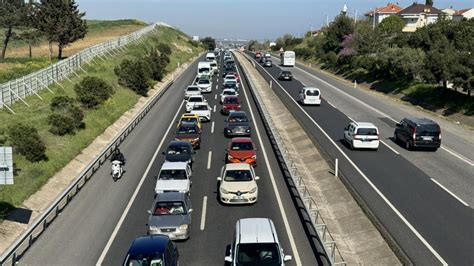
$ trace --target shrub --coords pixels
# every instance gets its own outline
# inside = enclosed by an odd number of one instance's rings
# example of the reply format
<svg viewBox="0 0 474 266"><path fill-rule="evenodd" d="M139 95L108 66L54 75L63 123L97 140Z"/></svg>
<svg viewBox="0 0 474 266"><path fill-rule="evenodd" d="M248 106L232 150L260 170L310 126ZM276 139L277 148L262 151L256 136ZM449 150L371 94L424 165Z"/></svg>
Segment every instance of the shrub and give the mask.
<svg viewBox="0 0 474 266"><path fill-rule="evenodd" d="M129 88L136 92L138 95L146 96L149 89L147 70L149 70L148 62L143 62L143 60L136 60L132 61L125 59L113 70L118 77L120 84Z"/></svg>
<svg viewBox="0 0 474 266"><path fill-rule="evenodd" d="M170 46L167 44L163 43L159 43L158 45L158 49L161 55L169 55L167 56L171 55L172 51Z"/></svg>
<svg viewBox="0 0 474 266"><path fill-rule="evenodd" d="M87 108L92 108L98 105L107 99L110 98L113 93L113 88L107 83L103 80L99 78L95 77L84 77L80 83L75 85L74 89L77 95L78 100Z"/></svg>
<svg viewBox="0 0 474 266"><path fill-rule="evenodd" d="M66 96L60 96L53 98L50 107L53 112L48 118L48 123L51 125L50 132L56 135L63 135L73 133L75 129L83 126L83 121L84 115L82 111L79 107L74 105L74 99Z"/></svg>
<svg viewBox="0 0 474 266"><path fill-rule="evenodd" d="M11 143L17 153L24 156L27 160L31 162L35 162L46 159L45 153L46 147L42 141L36 129L36 128L19 123L8 128L8 136Z"/></svg>
<svg viewBox="0 0 474 266"><path fill-rule="evenodd" d="M168 57L163 55L159 55L157 50L153 49L145 60L147 61L149 67L150 73L151 78L158 81L161 81L165 74L165 68L167 64L167 62L165 66L162 65L164 64L163 57L169 58Z"/></svg>
<svg viewBox="0 0 474 266"><path fill-rule="evenodd" d="M296 55L301 58L303 59L307 59L311 57L313 55L313 51L309 48L305 48L307 47L303 48L295 48L294 50Z"/></svg>
<svg viewBox="0 0 474 266"><path fill-rule="evenodd" d="M338 58L335 52L333 51L329 51L331 52L327 53L326 58L326 63L329 67L333 67L336 66L336 65Z"/></svg>
<svg viewBox="0 0 474 266"><path fill-rule="evenodd" d="M61 111L61 112L69 109L74 103L74 99L70 97L66 96L58 96L53 98L50 105L50 109L53 111Z"/></svg>
<svg viewBox="0 0 474 266"><path fill-rule="evenodd" d="M67 134L73 133L75 129L75 124L73 118L67 114L53 113L48 118L48 123L51 125L50 132L56 135L60 135L61 136Z"/></svg>

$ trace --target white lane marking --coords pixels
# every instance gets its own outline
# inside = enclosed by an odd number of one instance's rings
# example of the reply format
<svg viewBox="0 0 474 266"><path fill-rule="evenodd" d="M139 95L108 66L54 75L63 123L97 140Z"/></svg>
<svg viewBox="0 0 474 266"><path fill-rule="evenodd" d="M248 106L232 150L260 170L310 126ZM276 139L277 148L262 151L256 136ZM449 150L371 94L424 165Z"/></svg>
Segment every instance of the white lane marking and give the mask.
<svg viewBox="0 0 474 266"><path fill-rule="evenodd" d="M337 109L332 103L326 100L327 103L334 108Z"/></svg>
<svg viewBox="0 0 474 266"><path fill-rule="evenodd" d="M331 138L321 126L300 106L282 86L273 77L269 72L262 67L262 68L272 79L276 81L281 90L288 95L289 99L293 101L295 105L299 107L302 112L312 121L326 137L347 160L373 189L397 215L405 224L418 238L430 251L443 265L447 265L446 261L441 257L438 253L414 227L409 222L400 212L371 181L353 161L349 157Z"/></svg>
<svg viewBox="0 0 474 266"><path fill-rule="evenodd" d="M352 118L348 116L347 116L351 121L355 122L356 121Z"/></svg>
<svg viewBox="0 0 474 266"><path fill-rule="evenodd" d="M216 105L214 105L213 108L213 112L216 112Z"/></svg>
<svg viewBox="0 0 474 266"><path fill-rule="evenodd" d="M386 146L396 154L399 155L400 153L396 151L393 147L389 146L387 143L382 140L379 141L384 144Z"/></svg>
<svg viewBox="0 0 474 266"><path fill-rule="evenodd" d="M300 257L296 246L294 237L291 230L288 220L287 215L283 206L279 191L277 186L275 180L272 169L269 162L268 156L266 152L265 146L263 144L262 138L258 127L256 123L256 119L248 97L246 91L243 81L241 84L248 106L251 115L255 130L257 134L260 145L264 158L267 170L268 170L273 189L274 190L281 216L287 232L291 247L294 259L297 265L301 265ZM242 77L242 76L237 68L238 75Z"/></svg>
<svg viewBox="0 0 474 266"><path fill-rule="evenodd" d="M448 193L460 202L467 207L469 207L469 205L449 190L436 180L432 178L430 178L431 180L432 181Z"/></svg>
<svg viewBox="0 0 474 266"><path fill-rule="evenodd" d="M183 108L184 100L179 107L162 139L157 148L140 181L134 192L125 209L117 224L114 229L109 239L96 264L97 265L101 265L104 259L110 248L110 247L114 240L131 207L149 172L157 156L160 152L161 148L163 144L166 139L166 137L170 131L175 125L175 121L177 117L180 113L182 106Z"/></svg>
<svg viewBox="0 0 474 266"><path fill-rule="evenodd" d="M357 98L351 95L331 84L314 75L299 67L295 66L295 67L301 71L323 83L332 88L343 94L349 98L355 101L376 112L382 115L396 123L400 122L391 117L387 114L371 106ZM454 151L450 148L446 148L443 144L441 148L457 158L463 161L471 166L474 166L474 162L460 154Z"/></svg>
<svg viewBox="0 0 474 266"><path fill-rule="evenodd" d="M203 203L201 219L200 229L202 232L205 228L206 215L207 207L207 196L204 196L203 199Z"/></svg>
<svg viewBox="0 0 474 266"><path fill-rule="evenodd" d="M219 78L217 78L217 82L219 82Z"/></svg>
<svg viewBox="0 0 474 266"><path fill-rule="evenodd" d="M211 128L211 134L214 133L215 121L212 121Z"/></svg>
<svg viewBox="0 0 474 266"><path fill-rule="evenodd" d="M215 100L217 100L217 94L215 94Z"/></svg>
<svg viewBox="0 0 474 266"><path fill-rule="evenodd" d="M208 158L207 169L210 169L211 168L212 156L212 151L209 151Z"/></svg>
<svg viewBox="0 0 474 266"><path fill-rule="evenodd" d="M216 90L218 90L218 85L216 85Z"/></svg>

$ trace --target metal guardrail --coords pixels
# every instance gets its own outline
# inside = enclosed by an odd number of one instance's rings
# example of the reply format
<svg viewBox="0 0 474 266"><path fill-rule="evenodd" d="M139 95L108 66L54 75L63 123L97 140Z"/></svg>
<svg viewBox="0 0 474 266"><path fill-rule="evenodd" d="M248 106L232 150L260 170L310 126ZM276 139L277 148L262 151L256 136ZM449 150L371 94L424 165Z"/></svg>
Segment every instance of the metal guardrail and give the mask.
<svg viewBox="0 0 474 266"><path fill-rule="evenodd" d="M0 109L5 108L14 113L11 107L14 102L20 100L28 106L28 103L24 100L27 96L34 95L42 99L38 92L46 88L52 84L56 83L61 86L58 81L66 79L70 80L68 76L77 75L76 70L86 71L81 67L85 63L95 62L95 58L103 60L108 57L116 55L116 50L123 51L123 47L131 43L138 42L141 37L152 31L159 25L169 27L167 24L159 22L143 28L137 31L127 35L118 37L114 39L98 44L91 46L72 56L47 67L17 79L9 81L0 85Z"/></svg>
<svg viewBox="0 0 474 266"><path fill-rule="evenodd" d="M346 265L346 264L337 245L328 228L319 210L318 204L313 199L303 180L290 156L286 147L273 121L271 116L262 100L259 91L252 88L255 87L252 81L248 78L247 79L251 86L250 90L257 100L256 104L265 121L276 144L279 151L290 176L297 189L298 194L304 205L305 210L311 219L311 223L319 238L323 242L323 247L330 261L331 265ZM242 53L247 60L255 66L254 62L246 54ZM242 68L244 75L248 77L246 70Z"/></svg>
<svg viewBox="0 0 474 266"><path fill-rule="evenodd" d="M107 159L113 152L125 139L154 106L156 103L171 86L175 81L174 77L166 84L164 89L154 96L147 104L141 112L135 116L131 122L108 144L94 160L87 165L87 166L75 179L39 217L30 225L0 257L0 265L14 265L25 251L26 251L57 216L67 205L71 200L94 174L107 160ZM189 65L186 63L180 67L185 68Z"/></svg>

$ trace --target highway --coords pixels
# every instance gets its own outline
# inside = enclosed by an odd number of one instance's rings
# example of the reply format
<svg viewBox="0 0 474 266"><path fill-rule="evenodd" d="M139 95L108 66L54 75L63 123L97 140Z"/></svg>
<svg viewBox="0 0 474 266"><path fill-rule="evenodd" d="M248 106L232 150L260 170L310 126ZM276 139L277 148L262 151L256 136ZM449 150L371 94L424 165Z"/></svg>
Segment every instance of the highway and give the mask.
<svg viewBox="0 0 474 266"><path fill-rule="evenodd" d="M173 137L177 119L184 112L183 103L184 88L192 83L195 76L197 63L195 61L175 82L159 101L154 108L125 141L120 148L127 158L126 172L122 178L116 182L112 180L108 163L103 166L26 253L20 260L20 264L31 265L117 265L122 263L129 246L134 238L146 234L147 211L151 206L154 194L155 178L165 158L161 153ZM255 171L260 178L258 182L259 196L257 203L250 206L224 206L217 202L217 178L224 163L225 146L229 140L223 134L225 116L219 113L220 107L218 96L223 79L217 75L213 79L213 89L211 94L203 94L214 109L211 122L203 124L202 144L195 157L191 198L194 211L192 216L191 235L190 240L177 242L180 255L180 265L223 265L227 246L232 240L235 222L240 218L253 217L268 217L274 221L285 254L293 255L293 260L286 265L311 265L326 264L317 240L305 226L300 214L293 203L287 184L279 166L262 123L247 87L247 82L243 80L240 91L240 98L243 103L242 107L253 120L252 138L258 147L258 165Z"/></svg>
<svg viewBox="0 0 474 266"><path fill-rule="evenodd" d="M395 109L388 99L384 101L370 97L333 78L296 67L286 69L291 71L294 77L293 81L278 82L277 77L281 69L279 59L273 58L274 67L264 68L255 61L256 68L272 86L274 90L293 114L311 135L316 143L323 148L329 159L339 158L341 172L351 188L363 201L393 238L415 264L428 265L450 264L457 265L474 265L473 249L474 245L474 214L472 210L474 186L472 159L474 151L473 144L449 131L443 131L443 144L445 148L434 152L419 151L413 152L404 150L392 141L395 123L405 116L410 116L409 110ZM378 151L352 151L341 141L344 127L352 120L372 122L379 128L382 142ZM323 101L320 107L302 107L296 102L298 91L305 85L320 88ZM443 183L456 191L457 195L441 185Z"/></svg>

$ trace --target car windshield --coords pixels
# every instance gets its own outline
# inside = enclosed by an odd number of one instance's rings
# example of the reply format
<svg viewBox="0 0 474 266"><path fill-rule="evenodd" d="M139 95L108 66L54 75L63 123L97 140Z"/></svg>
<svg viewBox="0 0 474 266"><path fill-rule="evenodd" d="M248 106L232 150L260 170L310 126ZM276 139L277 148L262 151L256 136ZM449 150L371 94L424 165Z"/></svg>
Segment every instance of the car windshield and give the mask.
<svg viewBox="0 0 474 266"><path fill-rule="evenodd" d="M187 91L199 91L201 90L197 87L189 87L188 86Z"/></svg>
<svg viewBox="0 0 474 266"><path fill-rule="evenodd" d="M251 142L233 142L231 145L231 150L237 151L244 150L253 150L253 146Z"/></svg>
<svg viewBox="0 0 474 266"><path fill-rule="evenodd" d="M317 96L319 95L319 91L317 90L306 90L306 95L309 96Z"/></svg>
<svg viewBox="0 0 474 266"><path fill-rule="evenodd" d="M169 170L163 169L165 170L161 170L160 173L159 179L162 180L185 180L187 179L186 175L186 171L183 169L167 169Z"/></svg>
<svg viewBox="0 0 474 266"><path fill-rule="evenodd" d="M230 115L228 119L228 122L234 123L235 122L248 122L247 116L242 114L238 115Z"/></svg>
<svg viewBox="0 0 474 266"><path fill-rule="evenodd" d="M378 135L376 128L359 128L358 127L356 135L357 134L358 135L372 135L370 136L376 135L374 136Z"/></svg>
<svg viewBox="0 0 474 266"><path fill-rule="evenodd" d="M225 173L224 181L233 182L247 181L251 181L252 179L252 175L250 171L251 170L227 170Z"/></svg>
<svg viewBox="0 0 474 266"><path fill-rule="evenodd" d="M234 79L228 79L225 81L225 85L229 84L232 85L236 84L236 80Z"/></svg>
<svg viewBox="0 0 474 266"><path fill-rule="evenodd" d="M227 97L224 99L224 103L229 104L239 104L239 99L235 97Z"/></svg>
<svg viewBox="0 0 474 266"><path fill-rule="evenodd" d="M210 81L207 79L200 79L198 82L198 84L210 84Z"/></svg>
<svg viewBox="0 0 474 266"><path fill-rule="evenodd" d="M236 79L235 76L231 75L229 75L224 78L230 81L231 80L235 80Z"/></svg>
<svg viewBox="0 0 474 266"><path fill-rule="evenodd" d="M210 71L209 68L199 68L198 71L200 73L206 73Z"/></svg>
<svg viewBox="0 0 474 266"><path fill-rule="evenodd" d="M147 254L139 254L129 255L125 264L125 265L132 266L163 266L164 264L164 258L163 253L157 252L153 252L155 253Z"/></svg>
<svg viewBox="0 0 474 266"><path fill-rule="evenodd" d="M217 63L211 63L211 66L216 67L217 65Z"/></svg>
<svg viewBox="0 0 474 266"><path fill-rule="evenodd" d="M180 126L177 132L177 133L184 134L193 134L197 133L197 130L195 126L191 126L184 125Z"/></svg>
<svg viewBox="0 0 474 266"><path fill-rule="evenodd" d="M236 259L237 265L280 265L280 258L278 246L276 243L246 243L244 244L239 244L237 248Z"/></svg>
<svg viewBox="0 0 474 266"><path fill-rule="evenodd" d="M173 145L169 146L167 151L166 154L169 155L179 155L190 154L190 149L188 146L176 145Z"/></svg>
<svg viewBox="0 0 474 266"><path fill-rule="evenodd" d="M201 102L204 100L200 97L190 97L188 101L191 102Z"/></svg>
<svg viewBox="0 0 474 266"><path fill-rule="evenodd" d="M157 202L153 213L154 216L169 215L181 215L186 214L185 204L181 201L168 201L166 202Z"/></svg>
<svg viewBox="0 0 474 266"><path fill-rule="evenodd" d="M209 109L207 105L194 105L193 110L198 110L200 111L204 110L208 110Z"/></svg>

